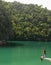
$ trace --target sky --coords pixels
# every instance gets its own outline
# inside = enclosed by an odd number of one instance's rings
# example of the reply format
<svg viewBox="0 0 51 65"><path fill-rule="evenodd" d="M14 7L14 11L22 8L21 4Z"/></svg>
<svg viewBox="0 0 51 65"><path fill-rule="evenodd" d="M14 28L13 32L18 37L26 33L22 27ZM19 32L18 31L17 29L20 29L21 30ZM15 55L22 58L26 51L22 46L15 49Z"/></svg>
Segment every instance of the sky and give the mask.
<svg viewBox="0 0 51 65"><path fill-rule="evenodd" d="M43 7L47 7L47 9L51 10L51 0L6 0L4 1L11 2L16 1L21 3L28 4L34 4L43 5Z"/></svg>

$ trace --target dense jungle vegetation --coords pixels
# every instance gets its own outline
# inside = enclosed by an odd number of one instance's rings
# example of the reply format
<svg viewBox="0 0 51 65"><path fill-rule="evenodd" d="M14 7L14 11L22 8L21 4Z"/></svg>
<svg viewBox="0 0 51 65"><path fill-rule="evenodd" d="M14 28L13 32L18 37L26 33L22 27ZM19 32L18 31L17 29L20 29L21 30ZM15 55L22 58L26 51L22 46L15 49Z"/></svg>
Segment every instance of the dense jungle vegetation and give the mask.
<svg viewBox="0 0 51 65"><path fill-rule="evenodd" d="M46 8L42 8L42 6L38 6L36 3L36 5L32 4L24 4L14 1L16 2L7 2L0 0L0 40L24 40L39 41L51 41L51 10L49 10L45 7Z"/></svg>

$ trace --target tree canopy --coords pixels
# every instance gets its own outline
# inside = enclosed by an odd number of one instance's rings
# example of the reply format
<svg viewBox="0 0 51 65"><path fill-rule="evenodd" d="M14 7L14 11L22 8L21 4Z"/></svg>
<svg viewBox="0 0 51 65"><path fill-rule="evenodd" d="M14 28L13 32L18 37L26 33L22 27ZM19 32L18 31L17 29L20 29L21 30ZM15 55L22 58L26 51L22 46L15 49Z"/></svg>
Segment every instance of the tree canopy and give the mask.
<svg viewBox="0 0 51 65"><path fill-rule="evenodd" d="M1 0L0 3L0 40L26 40L41 41L51 41L51 10L49 10L46 8L42 8L42 6L38 6L36 3L36 5L32 4L22 4L18 2L14 1L16 2L6 2Z"/></svg>

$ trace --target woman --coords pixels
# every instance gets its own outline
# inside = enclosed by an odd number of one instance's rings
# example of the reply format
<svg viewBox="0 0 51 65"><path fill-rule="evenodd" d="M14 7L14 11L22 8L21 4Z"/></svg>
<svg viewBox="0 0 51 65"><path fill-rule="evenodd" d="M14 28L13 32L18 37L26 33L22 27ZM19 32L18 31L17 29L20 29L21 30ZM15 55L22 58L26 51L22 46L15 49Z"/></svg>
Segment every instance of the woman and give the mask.
<svg viewBox="0 0 51 65"><path fill-rule="evenodd" d="M41 57L40 58L41 62L46 56L46 50L43 50L43 53Z"/></svg>
<svg viewBox="0 0 51 65"><path fill-rule="evenodd" d="M46 55L46 50L43 50L43 56L45 59Z"/></svg>

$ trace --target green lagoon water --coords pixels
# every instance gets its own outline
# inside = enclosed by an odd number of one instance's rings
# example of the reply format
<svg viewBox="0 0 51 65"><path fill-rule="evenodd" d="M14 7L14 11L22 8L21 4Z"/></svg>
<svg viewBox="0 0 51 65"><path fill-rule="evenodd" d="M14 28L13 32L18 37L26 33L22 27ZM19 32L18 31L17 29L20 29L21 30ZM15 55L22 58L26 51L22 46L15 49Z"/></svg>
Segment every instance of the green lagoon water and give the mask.
<svg viewBox="0 0 51 65"><path fill-rule="evenodd" d="M29 46L25 46L11 47L0 47L0 65L51 65L51 62L50 62L46 60L45 59L42 63L40 60L40 57L42 53L42 52L45 48L47 51L47 55L45 56L50 57L51 57L51 42L30 42L32 41L27 42L21 41L23 42L20 41L19 43L27 43L25 44L30 43L30 45Z"/></svg>

